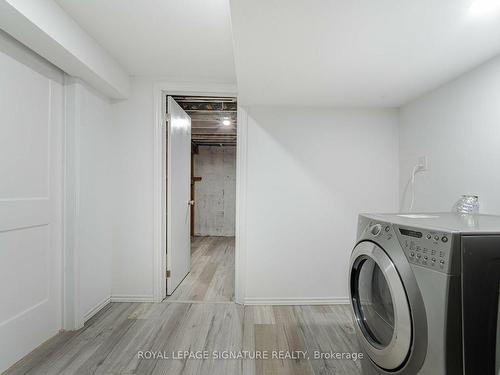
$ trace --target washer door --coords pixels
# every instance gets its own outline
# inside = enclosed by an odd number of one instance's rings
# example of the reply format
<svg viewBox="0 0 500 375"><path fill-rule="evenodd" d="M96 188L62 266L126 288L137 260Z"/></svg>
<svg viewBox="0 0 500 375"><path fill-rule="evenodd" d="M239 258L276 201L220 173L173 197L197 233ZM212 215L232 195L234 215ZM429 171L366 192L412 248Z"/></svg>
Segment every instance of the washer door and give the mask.
<svg viewBox="0 0 500 375"><path fill-rule="evenodd" d="M412 324L409 304L403 283L392 261L381 247L369 241L365 241L358 244L354 249L351 257L350 280L351 303L356 321L356 328L364 348L373 362L384 370L395 370L404 365L410 350L412 338Z"/></svg>

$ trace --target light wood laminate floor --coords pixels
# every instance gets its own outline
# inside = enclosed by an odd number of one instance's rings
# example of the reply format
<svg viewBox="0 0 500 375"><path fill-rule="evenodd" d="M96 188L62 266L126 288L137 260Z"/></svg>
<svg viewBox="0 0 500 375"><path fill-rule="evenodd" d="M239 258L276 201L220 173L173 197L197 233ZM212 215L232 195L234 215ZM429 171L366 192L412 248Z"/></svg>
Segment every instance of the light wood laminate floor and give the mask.
<svg viewBox="0 0 500 375"><path fill-rule="evenodd" d="M168 301L184 301L189 302L194 301L228 302L234 300L234 280L235 274L234 237L201 237L192 237L192 247L191 271L176 289L172 295L167 298Z"/></svg>
<svg viewBox="0 0 500 375"><path fill-rule="evenodd" d="M193 269L198 274L186 279L173 296L161 303L111 303L86 323L81 330L59 334L28 355L5 373L6 375L99 374L171 375L182 374L211 375L284 375L361 374L360 362L347 359L314 359L315 352L355 352L359 350L352 325L349 307L345 305L319 306L243 306L233 303L228 274L222 276L223 270L230 270L234 260L233 239L213 238L198 238L194 240ZM307 351L308 358L290 359L172 359L158 358L158 354L170 356L177 351L189 351L193 353L207 351L211 358L214 350L218 356L224 351L255 353L259 351L272 356L272 351ZM145 357L152 352L157 355L154 359L141 358L141 351ZM221 263L207 265L216 260Z"/></svg>

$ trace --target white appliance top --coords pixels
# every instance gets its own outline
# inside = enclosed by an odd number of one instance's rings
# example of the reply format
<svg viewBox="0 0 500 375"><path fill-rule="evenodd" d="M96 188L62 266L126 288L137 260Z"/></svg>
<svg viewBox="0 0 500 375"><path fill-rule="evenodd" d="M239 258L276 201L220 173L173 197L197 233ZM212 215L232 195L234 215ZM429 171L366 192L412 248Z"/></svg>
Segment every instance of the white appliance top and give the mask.
<svg viewBox="0 0 500 375"><path fill-rule="evenodd" d="M476 215L462 215L446 212L448 213L410 213L388 214L360 214L370 219L391 223L432 230L437 230L450 232L471 233L500 233L500 216L480 214Z"/></svg>

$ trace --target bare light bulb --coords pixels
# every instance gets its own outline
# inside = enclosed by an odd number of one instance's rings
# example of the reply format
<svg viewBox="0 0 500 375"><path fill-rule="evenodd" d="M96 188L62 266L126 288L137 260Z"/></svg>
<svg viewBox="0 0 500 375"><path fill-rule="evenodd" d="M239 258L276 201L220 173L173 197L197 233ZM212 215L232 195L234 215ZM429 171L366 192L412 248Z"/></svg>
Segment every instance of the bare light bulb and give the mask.
<svg viewBox="0 0 500 375"><path fill-rule="evenodd" d="M222 124L225 126L229 126L231 123L231 121L227 119L226 119L222 121Z"/></svg>

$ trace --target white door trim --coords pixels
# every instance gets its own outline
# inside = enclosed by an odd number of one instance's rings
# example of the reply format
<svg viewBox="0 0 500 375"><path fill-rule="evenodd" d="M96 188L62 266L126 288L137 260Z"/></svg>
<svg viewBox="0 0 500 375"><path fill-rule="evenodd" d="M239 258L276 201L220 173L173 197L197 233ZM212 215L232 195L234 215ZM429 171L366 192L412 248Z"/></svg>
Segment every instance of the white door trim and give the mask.
<svg viewBox="0 0 500 375"><path fill-rule="evenodd" d="M203 84L180 83L161 81L153 84L154 110L154 142L153 146L154 160L154 227L153 231L154 251L153 267L154 301L161 302L166 296L165 272L166 268L166 227L162 214L166 196L165 185L162 178L165 152L162 137L162 128L165 124L166 100L166 95L194 95L237 96L237 85L209 83ZM244 207L245 195L241 196L243 190L239 178L246 178L246 118L241 119L245 124L240 124L240 112L238 112L237 161L236 223L235 270L235 301L242 304L243 296L241 292L243 283L242 272L244 268L241 262L244 258L241 253L243 246L242 239L244 239L244 220L240 219L244 216ZM238 151L241 147L245 147L245 152ZM245 130L241 132L240 125Z"/></svg>
<svg viewBox="0 0 500 375"><path fill-rule="evenodd" d="M79 238L78 234L79 222L80 183L79 179L80 175L80 134L81 100L77 84L82 82L78 79L65 75L64 90L64 149L65 153L64 158L64 241L63 264L63 330L74 330L82 328L84 323L84 317L80 315L80 303L81 297L80 293L79 256Z"/></svg>
<svg viewBox="0 0 500 375"><path fill-rule="evenodd" d="M248 114L242 107L238 105L237 112L237 138L236 161L236 211L235 234L235 301L240 304L244 304L246 296L246 207L247 197L246 193L247 179L247 151L248 129Z"/></svg>

